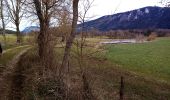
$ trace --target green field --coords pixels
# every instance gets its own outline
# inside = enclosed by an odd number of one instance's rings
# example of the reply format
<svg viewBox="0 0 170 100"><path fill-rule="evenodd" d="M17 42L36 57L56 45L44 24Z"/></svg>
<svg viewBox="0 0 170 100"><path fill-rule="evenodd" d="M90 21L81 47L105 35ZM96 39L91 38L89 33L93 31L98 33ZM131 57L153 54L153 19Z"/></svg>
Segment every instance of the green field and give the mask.
<svg viewBox="0 0 170 100"><path fill-rule="evenodd" d="M17 44L16 41L17 38L15 34L6 34L6 44L2 35L0 35L0 42L2 46L3 50L9 49L15 47L23 45L27 45L33 42L31 41L33 40L31 36L24 36L22 37L23 41L21 44Z"/></svg>
<svg viewBox="0 0 170 100"><path fill-rule="evenodd" d="M5 50L3 54L0 58L0 64L5 65L9 63L15 56L25 49L29 47L29 45L24 45L26 46L22 46L14 47L10 49Z"/></svg>
<svg viewBox="0 0 170 100"><path fill-rule="evenodd" d="M7 49L18 46L16 44L16 36L13 34L7 34L6 37L6 45L4 39L2 35L0 35L0 42L2 46L2 47L4 50Z"/></svg>
<svg viewBox="0 0 170 100"><path fill-rule="evenodd" d="M17 39L15 34L6 34L6 44L2 35L0 35L0 42L2 46L3 50L3 54L0 58L0 64L5 65L9 63L13 58L14 57L18 54L23 50L29 47L27 42L26 39L27 38L29 37L25 36L27 37L22 37L24 38L24 42L22 44L18 44L16 43L16 39Z"/></svg>
<svg viewBox="0 0 170 100"><path fill-rule="evenodd" d="M151 42L138 44L121 44L111 45L107 46L108 52L106 53L106 57L115 64L118 64L121 68L132 72L137 74L149 77L155 79L159 81L168 82L169 84L170 80L170 42L170 38L159 38L156 40Z"/></svg>

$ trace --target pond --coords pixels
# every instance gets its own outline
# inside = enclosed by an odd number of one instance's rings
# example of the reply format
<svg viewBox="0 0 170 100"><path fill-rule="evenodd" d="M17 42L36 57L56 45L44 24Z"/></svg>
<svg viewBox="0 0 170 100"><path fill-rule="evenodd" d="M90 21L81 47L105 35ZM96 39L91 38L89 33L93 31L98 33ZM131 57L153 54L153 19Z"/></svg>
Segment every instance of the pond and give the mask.
<svg viewBox="0 0 170 100"><path fill-rule="evenodd" d="M104 44L121 44L134 43L142 43L146 41L138 41L135 39L118 39L120 40L115 39L117 40L113 40L102 42L99 43Z"/></svg>

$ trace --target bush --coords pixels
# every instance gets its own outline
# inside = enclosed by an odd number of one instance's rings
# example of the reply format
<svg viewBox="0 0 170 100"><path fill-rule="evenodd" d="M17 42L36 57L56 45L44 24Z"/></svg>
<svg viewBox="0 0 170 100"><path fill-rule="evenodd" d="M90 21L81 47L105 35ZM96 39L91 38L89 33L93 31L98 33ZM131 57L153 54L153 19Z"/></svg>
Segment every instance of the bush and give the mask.
<svg viewBox="0 0 170 100"><path fill-rule="evenodd" d="M136 37L136 41L139 42L143 43L145 39L145 36L142 34L137 34Z"/></svg>
<svg viewBox="0 0 170 100"><path fill-rule="evenodd" d="M157 35L157 34L153 32L148 36L147 41L151 41L156 39Z"/></svg>

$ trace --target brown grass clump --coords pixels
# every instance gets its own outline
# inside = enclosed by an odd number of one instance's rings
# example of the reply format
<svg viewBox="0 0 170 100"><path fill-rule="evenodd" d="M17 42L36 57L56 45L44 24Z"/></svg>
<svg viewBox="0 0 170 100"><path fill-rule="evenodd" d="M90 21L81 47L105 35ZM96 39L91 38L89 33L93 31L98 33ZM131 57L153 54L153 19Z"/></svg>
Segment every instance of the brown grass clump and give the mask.
<svg viewBox="0 0 170 100"><path fill-rule="evenodd" d="M156 39L157 35L157 34L153 32L154 33L152 33L148 36L147 41L152 41Z"/></svg>

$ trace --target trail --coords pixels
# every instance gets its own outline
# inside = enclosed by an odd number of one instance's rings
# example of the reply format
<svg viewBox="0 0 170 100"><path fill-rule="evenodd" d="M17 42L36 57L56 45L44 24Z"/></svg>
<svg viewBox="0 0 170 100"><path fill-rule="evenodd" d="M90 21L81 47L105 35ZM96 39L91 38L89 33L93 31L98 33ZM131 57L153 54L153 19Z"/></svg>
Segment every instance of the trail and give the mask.
<svg viewBox="0 0 170 100"><path fill-rule="evenodd" d="M16 63L15 60L17 57L18 59L17 54L15 57L14 55L14 58L10 61L9 62L7 65L0 64L0 76L2 76L4 70L7 70L5 69L11 66L15 63ZM3 51L3 56L4 54L16 49L24 47L29 47L31 45L22 45L24 46L19 46L8 49ZM19 56L19 53L18 55ZM2 57L2 56L1 55L1 57ZM17 60L16 59L16 61L17 61Z"/></svg>
<svg viewBox="0 0 170 100"><path fill-rule="evenodd" d="M30 47L26 48L26 49L22 51L11 60L8 65L8 66L12 67L10 66L16 66L17 63L22 55L26 53L31 47ZM19 47L15 47L18 48L23 47L25 46L21 46ZM10 50L5 51L8 52Z"/></svg>
<svg viewBox="0 0 170 100"><path fill-rule="evenodd" d="M14 64L12 63L16 63L15 60L15 59L19 57L15 56L14 57L11 61L8 61L10 62L6 65L8 66L6 66L2 64L0 64L0 75L1 77L2 73L5 69L6 68L12 65ZM3 51L3 56L4 54L16 49L24 47L29 47L31 45L24 45L22 46L14 47Z"/></svg>
<svg viewBox="0 0 170 100"><path fill-rule="evenodd" d="M18 64L19 61L22 56L23 55L32 47L29 47L25 49L18 54L11 60L7 66L7 70L6 68L1 74L0 79L0 100L21 100L22 88L23 88L22 86L24 79L23 73L22 72L22 68L19 67Z"/></svg>
<svg viewBox="0 0 170 100"><path fill-rule="evenodd" d="M19 46L8 49L4 51L3 50L3 54L8 52L14 49L15 49L23 47L30 46L28 45L22 45L24 46Z"/></svg>

